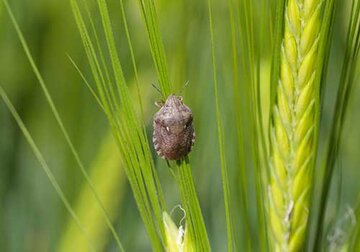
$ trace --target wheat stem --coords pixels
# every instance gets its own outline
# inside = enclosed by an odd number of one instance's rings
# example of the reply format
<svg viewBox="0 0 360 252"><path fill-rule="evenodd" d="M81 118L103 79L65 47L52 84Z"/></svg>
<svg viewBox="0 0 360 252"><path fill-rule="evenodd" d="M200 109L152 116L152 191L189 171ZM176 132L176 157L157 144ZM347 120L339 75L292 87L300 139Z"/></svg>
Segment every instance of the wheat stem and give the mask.
<svg viewBox="0 0 360 252"><path fill-rule="evenodd" d="M319 35L321 20L321 14L322 0L289 0L286 5L284 16L284 31L281 48L280 69L276 93L276 99L273 107L270 131L271 152L270 157L270 175L268 188L269 200L268 214L272 246L275 251L299 251L304 244L309 212L309 199L311 188L315 153L314 142L314 128L317 123L315 115L316 89L315 82Z"/></svg>

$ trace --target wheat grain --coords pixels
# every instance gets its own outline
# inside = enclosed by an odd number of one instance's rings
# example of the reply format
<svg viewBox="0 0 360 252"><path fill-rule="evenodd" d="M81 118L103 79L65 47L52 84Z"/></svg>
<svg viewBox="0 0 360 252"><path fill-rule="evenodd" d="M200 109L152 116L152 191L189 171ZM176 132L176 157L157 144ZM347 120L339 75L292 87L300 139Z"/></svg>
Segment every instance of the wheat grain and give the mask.
<svg viewBox="0 0 360 252"><path fill-rule="evenodd" d="M268 215L272 247L276 251L299 251L304 243L309 211L309 197L312 181L313 161L315 153L314 146L314 132L316 121L315 113L316 89L315 84L316 64L321 16L322 0L289 0L286 5L284 20L284 33L281 48L281 56L280 73L276 93L276 98L272 113L272 118L270 129L271 152L270 157L270 174L268 190L269 200Z"/></svg>

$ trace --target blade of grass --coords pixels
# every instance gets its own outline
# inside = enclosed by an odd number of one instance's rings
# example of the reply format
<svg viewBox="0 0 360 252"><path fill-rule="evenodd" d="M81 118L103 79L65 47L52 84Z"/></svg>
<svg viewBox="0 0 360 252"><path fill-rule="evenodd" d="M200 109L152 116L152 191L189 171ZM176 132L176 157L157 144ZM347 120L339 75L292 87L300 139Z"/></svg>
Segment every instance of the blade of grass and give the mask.
<svg viewBox="0 0 360 252"><path fill-rule="evenodd" d="M144 118L145 120L145 118L142 99L140 90L140 86L138 74L137 63L136 63L134 51L132 43L125 11L124 5L124 1L120 0L120 5L122 18L126 36L127 41L130 52L132 65L133 66L135 81L138 98L140 109L140 114L142 119L144 135L146 135L146 128ZM154 176L155 181L156 185L158 191L161 191L161 186L157 176ZM166 61L164 61L165 66L163 70L163 71L167 71L166 65ZM146 142L146 146L150 146L147 138L144 139L148 142ZM163 238L165 234L164 229L162 229L163 234L162 232Z"/></svg>
<svg viewBox="0 0 360 252"><path fill-rule="evenodd" d="M78 4L76 0L71 0L71 5L85 50L99 94L100 100L103 105L121 154L125 162L125 170L131 186L141 216L149 235L152 246L155 251L162 251L162 237L164 240L164 229L162 221L162 214L164 207L164 201L152 158L147 138L143 129L136 118L133 105L131 101L122 71L121 65L117 53L106 2L99 0L97 4L105 37L107 50L110 60L109 67L106 62L99 61L97 54L106 54L99 48L96 50L90 36L82 15ZM104 76L104 70L106 75L110 71L116 83L107 82ZM158 236L157 228L159 228L161 237Z"/></svg>
<svg viewBox="0 0 360 252"><path fill-rule="evenodd" d="M237 146L239 169L239 187L241 196L242 210L243 210L242 219L241 219L245 226L244 230L245 230L244 234L245 238L246 248L250 250L251 248L250 227L249 208L247 192L247 187L248 183L246 182L247 174L245 162L245 155L244 146L245 144L243 132L243 126L242 117L243 113L241 102L242 98L241 96L241 92L239 72L239 68L238 51L239 51L237 38L236 36L238 31L234 20L239 20L237 8L234 8L234 4L232 0L228 0L228 5L230 20L231 36L232 52L233 64L232 62L233 70L233 90L234 96L233 101L235 113L236 122L237 138L238 142Z"/></svg>
<svg viewBox="0 0 360 252"><path fill-rule="evenodd" d="M360 3L356 0L352 1L352 7L350 16L350 20L348 28L346 44L346 48L340 80L334 114L332 124L329 143L324 166L325 173L324 176L324 182L321 191L320 208L318 215L316 230L317 230L315 244L315 249L319 249L322 247L322 243L325 217L327 202L329 195L329 191L333 175L336 160L338 156L342 133L342 130L345 119L349 101L352 93L351 94L358 72L358 60L360 44L359 37L360 39ZM332 9L326 12L330 24L333 14L334 16Z"/></svg>
<svg viewBox="0 0 360 252"><path fill-rule="evenodd" d="M200 251L206 251L210 250L210 246L200 207L195 190L188 156L186 158L176 163L177 165L176 169L178 173L176 176L183 204L187 214L187 227L189 227L190 238L194 243L195 247ZM142 14L147 30L149 43L158 78L161 92L164 98L165 98L172 93L172 86L169 80L168 67L167 67L165 51L161 38L160 33L155 6L153 0L139 0Z"/></svg>
<svg viewBox="0 0 360 252"><path fill-rule="evenodd" d="M119 187L123 187L122 176L120 176L119 168L121 164L119 157L116 157L117 147L110 135L105 138L97 158L92 169L91 177L92 177L96 185L100 184L101 194L106 201L104 201L105 206L107 206L114 210L118 207L114 200L106 196L109 195L113 195L116 191L120 193ZM90 224L90 234L93 238L90 240L96 240L97 249L101 251L104 249L105 235L104 225L99 220L100 217L97 211L91 210L89 212L89 203L93 203L89 197L89 191L85 183L77 203L76 212L80 213L81 219L92 221L83 221ZM79 237L79 233L75 230L73 221L71 221L62 237L62 239L59 245L59 251L84 251L84 240ZM93 95L105 112L105 110L101 103L100 99L95 92L86 78L72 58L68 56L71 62ZM139 90L135 83L137 96L139 100ZM108 174L115 174L115 176L108 177ZM149 109L146 110L146 115L149 115ZM118 195L116 203L121 196L122 195ZM131 93L135 93L133 89L130 89ZM114 215L113 211L110 211L111 216ZM144 92L148 94L148 89ZM145 108L150 108L150 106L146 106ZM90 209L94 209L91 206Z"/></svg>
<svg viewBox="0 0 360 252"><path fill-rule="evenodd" d="M166 60L166 56L164 46L162 42L161 35L158 23L158 19L154 2L153 0L138 0L141 8L141 11L147 31L149 45L154 63L159 81L160 89L164 99L165 99L171 94L172 90L172 86L170 82Z"/></svg>
<svg viewBox="0 0 360 252"><path fill-rule="evenodd" d="M147 151L141 160L144 163L139 168L143 167L143 170L145 178L153 178L152 180L148 179L144 179L145 184L149 192L150 201L154 210L156 219L162 235L164 235L164 229L162 219L162 208L161 204L164 205L161 201L158 200L158 191L159 189L153 162L151 155L147 138L143 129L136 120L135 115L126 87L119 59L116 50L115 42L110 22L109 14L107 8L105 0L97 0L101 16L106 39L113 69L119 92L120 101L123 101L124 109L125 113L128 113L129 120L132 124L129 129L137 129L137 133L140 138L140 142L135 142L138 152L142 152L144 146Z"/></svg>
<svg viewBox="0 0 360 252"><path fill-rule="evenodd" d="M264 213L263 191L264 191L263 181L266 176L266 170L261 167L265 167L264 162L267 151L264 138L262 111L261 102L262 98L260 93L261 87L260 68L261 52L258 44L255 43L260 29L256 25L255 11L254 1L244 0L237 2L236 8L237 12L237 19L239 27L239 35L240 39L239 44L241 56L240 60L243 73L241 82L242 84L241 88L242 94L241 98L243 101L237 109L242 111L241 117L246 118L243 122L242 135L247 137L250 143L251 153L248 163L253 165L253 169L244 170L244 174L239 180L246 185L244 195L255 191L256 201L256 206L257 222L255 227L261 238L256 241L252 241L250 236L246 237L248 250L253 250L253 246L257 247L261 250L266 250L266 229ZM249 177L253 179L253 183L246 182ZM244 144L244 140L239 139L239 145ZM252 218L248 213L246 219ZM250 188L253 184L256 188ZM245 198L247 201L248 195ZM245 203L247 206L249 203Z"/></svg>
<svg viewBox="0 0 360 252"><path fill-rule="evenodd" d="M28 46L19 26L13 13L9 5L7 0L3 0L3 2L9 15L17 34L24 51L34 72L43 91L47 101L56 120L75 159L85 179L89 185L95 197L102 212L104 218L109 228L110 229L119 249L123 251L122 245L113 225L112 224L107 213L95 188L75 148L63 123L59 113L46 86L43 78L39 71L31 54Z"/></svg>
<svg viewBox="0 0 360 252"><path fill-rule="evenodd" d="M228 174L228 170L226 162L224 140L223 133L223 126L220 109L220 104L218 90L217 75L215 45L214 33L213 22L212 5L211 0L208 0L208 5L209 23L211 46L212 56L213 72L213 76L215 96L216 115L217 121L217 130L218 138L219 150L221 165L221 172L224 198L225 214L227 234L228 247L228 251L236 251L236 245L234 242L234 231L233 222L230 199L231 198L230 191L230 184Z"/></svg>
<svg viewBox="0 0 360 252"><path fill-rule="evenodd" d="M254 173L255 177L256 201L257 205L257 223L260 239L259 250L263 251L267 251L269 250L266 230L265 201L264 197L266 189L264 185L268 174L264 168L266 168L267 159L269 151L268 144L268 138L267 131L265 131L267 124L263 122L269 117L269 114L263 112L264 109L261 101L266 100L270 97L261 97L265 94L261 92L264 87L261 76L262 72L262 61L264 57L263 44L265 43L267 34L265 36L266 28L262 25L258 30L254 20L254 12L252 9L250 19L252 20L251 24L252 32L260 30L260 45L256 45L255 41L257 33L249 34L253 39L254 46L252 47L253 63L255 69L253 80L252 102L254 110L253 120L255 125L252 140L253 140L252 145L255 149L255 171ZM266 7L263 1L262 15L266 17Z"/></svg>
<svg viewBox="0 0 360 252"><path fill-rule="evenodd" d="M86 241L86 247L92 251L96 251L91 239L87 231L72 207L60 186L55 177L34 141L31 135L11 102L7 96L1 85L0 86L0 95L6 105L13 116L24 136L35 156L56 192L63 203L65 207L76 224Z"/></svg>
<svg viewBox="0 0 360 252"><path fill-rule="evenodd" d="M102 104L99 97L98 96L95 91L92 87L87 79L78 66L72 58L71 56L67 55L67 56L74 67L80 76L82 80L83 80L90 92L93 96L94 98L97 102L101 109L105 112L105 109Z"/></svg>
<svg viewBox="0 0 360 252"><path fill-rule="evenodd" d="M137 66L135 58L134 50L133 48L128 25L125 11L124 6L123 0L120 0L120 5L122 18L125 31L126 37L130 52L132 65L133 66L135 81L136 86L137 90L138 97L140 110L140 114L143 121L144 119L143 104L140 89L139 80Z"/></svg>
<svg viewBox="0 0 360 252"><path fill-rule="evenodd" d="M184 159L177 161L177 165L176 170L175 177L179 186L180 194L183 206L186 212L186 232L189 232L189 236L192 243L195 251L210 251L210 246L209 241L207 235L206 228L203 219L199 202L196 193L188 157L185 157Z"/></svg>

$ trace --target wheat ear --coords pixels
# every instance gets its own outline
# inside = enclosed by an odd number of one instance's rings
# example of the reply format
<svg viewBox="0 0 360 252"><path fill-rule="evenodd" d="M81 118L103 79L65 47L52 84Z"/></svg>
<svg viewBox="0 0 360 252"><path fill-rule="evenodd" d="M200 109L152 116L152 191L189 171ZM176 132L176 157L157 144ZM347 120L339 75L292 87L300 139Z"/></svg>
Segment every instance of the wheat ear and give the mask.
<svg viewBox="0 0 360 252"><path fill-rule="evenodd" d="M286 4L284 22L284 33L281 48L281 62L275 102L272 112L272 118L270 126L270 173L268 189L269 203L267 212L270 226L269 230L271 245L275 251L300 251L304 243L308 220L309 210L309 195L312 184L313 162L315 153L314 144L314 129L317 122L315 116L316 87L315 78L320 25L322 0L288 0Z"/></svg>

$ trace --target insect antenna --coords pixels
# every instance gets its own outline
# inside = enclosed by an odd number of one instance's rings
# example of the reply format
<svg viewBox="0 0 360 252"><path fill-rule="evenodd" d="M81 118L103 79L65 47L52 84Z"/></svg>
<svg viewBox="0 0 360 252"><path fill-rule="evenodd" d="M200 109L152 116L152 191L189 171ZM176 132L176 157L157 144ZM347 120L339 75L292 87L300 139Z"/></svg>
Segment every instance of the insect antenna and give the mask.
<svg viewBox="0 0 360 252"><path fill-rule="evenodd" d="M182 88L180 92L180 96L182 94L185 89L188 85L189 84L189 80L188 79Z"/></svg>
<svg viewBox="0 0 360 252"><path fill-rule="evenodd" d="M155 84L153 82L152 85L155 89L156 90L162 95L160 88Z"/></svg>

